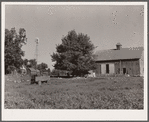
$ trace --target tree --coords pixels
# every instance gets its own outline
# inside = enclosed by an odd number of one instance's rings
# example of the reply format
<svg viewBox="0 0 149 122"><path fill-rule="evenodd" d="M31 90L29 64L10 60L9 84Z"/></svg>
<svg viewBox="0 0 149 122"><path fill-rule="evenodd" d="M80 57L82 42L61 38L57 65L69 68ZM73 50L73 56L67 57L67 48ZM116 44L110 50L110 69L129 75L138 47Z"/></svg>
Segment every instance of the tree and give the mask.
<svg viewBox="0 0 149 122"><path fill-rule="evenodd" d="M37 65L37 63L36 59L31 59L27 61L31 64L27 67L30 67L36 69Z"/></svg>
<svg viewBox="0 0 149 122"><path fill-rule="evenodd" d="M36 59L29 59L31 60L28 59L24 59L23 62L23 64L27 67L36 69L36 66L38 68L37 62Z"/></svg>
<svg viewBox="0 0 149 122"><path fill-rule="evenodd" d="M48 75L51 75L51 71L49 67L48 70Z"/></svg>
<svg viewBox="0 0 149 122"><path fill-rule="evenodd" d="M60 74L60 70L56 69L53 69L51 73L51 75L55 76L59 76Z"/></svg>
<svg viewBox="0 0 149 122"><path fill-rule="evenodd" d="M23 62L22 56L23 58L24 54L24 50L23 52L22 49L21 49L24 44L26 44L27 39L26 38L26 32L24 28L20 28L19 31L18 35L15 29L15 28L10 29L12 30L5 29L5 74L7 74L11 72L11 70L18 69L22 66Z"/></svg>
<svg viewBox="0 0 149 122"><path fill-rule="evenodd" d="M23 62L23 63L27 68L28 66L29 59L28 61L28 59L24 59Z"/></svg>
<svg viewBox="0 0 149 122"><path fill-rule="evenodd" d="M94 69L95 69L95 63L92 56L93 52L93 51L95 48L93 44L92 44L89 36L81 33L77 34L74 29L73 31L69 31L67 35L62 38L62 44L56 45L56 50L57 52L52 55L51 54L52 60L52 61L56 62L54 65L55 69L66 70L72 72L72 75L76 75L78 76L88 74L88 71Z"/></svg>
<svg viewBox="0 0 149 122"><path fill-rule="evenodd" d="M38 70L42 71L46 70L47 67L48 69L48 65L45 63L40 63L42 64L38 64L37 67Z"/></svg>

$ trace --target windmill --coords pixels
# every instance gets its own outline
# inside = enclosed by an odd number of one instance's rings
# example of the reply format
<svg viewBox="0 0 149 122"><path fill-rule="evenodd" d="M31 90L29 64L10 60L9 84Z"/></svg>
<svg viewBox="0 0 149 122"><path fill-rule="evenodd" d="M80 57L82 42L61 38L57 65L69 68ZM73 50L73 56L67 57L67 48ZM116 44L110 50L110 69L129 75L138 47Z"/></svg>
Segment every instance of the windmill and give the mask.
<svg viewBox="0 0 149 122"><path fill-rule="evenodd" d="M39 70L37 70L38 58L38 52L39 38L36 38L35 41L36 45L35 54L35 59L37 63L36 64L35 69L33 68L28 69L30 70L31 84L38 83L40 86L42 82L46 82L46 83L50 80L50 76L43 76Z"/></svg>
<svg viewBox="0 0 149 122"><path fill-rule="evenodd" d="M38 58L38 50L39 38L37 38L35 39L36 47L35 53L36 59L37 65L36 63L36 68L37 70Z"/></svg>

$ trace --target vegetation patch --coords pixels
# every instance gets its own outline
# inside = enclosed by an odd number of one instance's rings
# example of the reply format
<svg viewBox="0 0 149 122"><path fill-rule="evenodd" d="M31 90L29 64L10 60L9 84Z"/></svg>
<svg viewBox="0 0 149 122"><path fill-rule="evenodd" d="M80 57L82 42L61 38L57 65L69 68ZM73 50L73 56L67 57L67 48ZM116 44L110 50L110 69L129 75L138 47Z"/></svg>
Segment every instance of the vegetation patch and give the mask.
<svg viewBox="0 0 149 122"><path fill-rule="evenodd" d="M36 84L31 85L29 81L19 82L21 83L15 83L14 81L5 79L5 108L8 109L143 109L143 104L144 100L143 93L143 78L139 77L134 77L122 78L116 77L111 79L107 78L101 78L103 79L97 78L82 78L73 80L73 78L62 78L64 79L52 78L48 83L44 83L40 86Z"/></svg>

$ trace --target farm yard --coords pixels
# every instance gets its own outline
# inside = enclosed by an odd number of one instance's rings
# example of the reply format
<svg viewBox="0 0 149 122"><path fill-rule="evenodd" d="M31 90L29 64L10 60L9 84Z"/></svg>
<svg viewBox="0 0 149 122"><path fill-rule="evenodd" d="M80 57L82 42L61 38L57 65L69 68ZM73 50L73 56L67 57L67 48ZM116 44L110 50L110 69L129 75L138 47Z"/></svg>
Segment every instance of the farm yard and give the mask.
<svg viewBox="0 0 149 122"><path fill-rule="evenodd" d="M71 5L52 5L37 5L32 6L28 5L24 6L7 6L4 15L6 22L4 44L4 54L5 90L5 97L4 101L5 109L132 109L144 109L144 74L146 61L144 62L147 56L145 44L147 43L146 38L144 38L145 32L144 20L147 16L146 7L145 3L135 6L128 6L122 5L121 7L116 5L112 6L103 5L92 5L86 4L79 6L77 4Z"/></svg>
<svg viewBox="0 0 149 122"><path fill-rule="evenodd" d="M11 76L5 76L5 109L143 109L143 104L144 100L143 93L143 87L144 81L142 77L117 77L95 78L60 78L51 78L51 79L48 83L44 83L41 85L34 84L30 84L30 81L27 80L27 76L24 81L17 83L19 82L13 82L17 79L16 78Z"/></svg>

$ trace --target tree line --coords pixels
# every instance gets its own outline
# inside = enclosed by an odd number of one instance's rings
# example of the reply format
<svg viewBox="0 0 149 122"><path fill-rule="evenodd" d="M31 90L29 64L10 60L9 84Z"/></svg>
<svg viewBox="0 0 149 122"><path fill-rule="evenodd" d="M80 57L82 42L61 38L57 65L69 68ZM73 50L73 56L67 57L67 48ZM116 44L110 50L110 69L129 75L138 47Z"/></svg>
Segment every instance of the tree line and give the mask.
<svg viewBox="0 0 149 122"><path fill-rule="evenodd" d="M41 71L43 71L48 68L48 65L46 63L42 63L37 65L37 63L35 59L23 59L24 55L25 57L25 53L22 49L22 46L26 44L27 42L26 34L26 30L24 28L20 28L18 34L15 29L16 28L13 28L9 29L11 30L5 29L5 53L4 51L5 55L5 74L10 74L12 71L17 70L19 73L22 66L23 64L25 67L32 68L36 68ZM28 64L29 62L29 66ZM50 70L49 68L48 70Z"/></svg>
<svg viewBox="0 0 149 122"><path fill-rule="evenodd" d="M53 74L60 74L57 72L61 72L65 73L65 71L69 71L69 75L76 76L85 76L83 75L90 73L87 71L93 70L97 67L96 66L93 56L93 52L95 48L94 44L91 41L90 37L86 34L80 33L76 33L76 31L74 30L70 30L67 35L62 37L61 42L62 40L61 44L57 44L56 47L56 52L54 52L51 56L53 62L55 62L54 66ZM13 28L9 30L5 28L5 74L8 74L15 69L19 69L24 65L27 67L37 68L41 71L43 71L49 67L46 63L42 63L37 65L37 63L35 59L25 59L23 60L25 53L22 49L22 46L26 44L27 42L26 34L26 30L24 28L20 28L18 34L15 29L16 28ZM26 64L30 61L30 65Z"/></svg>

